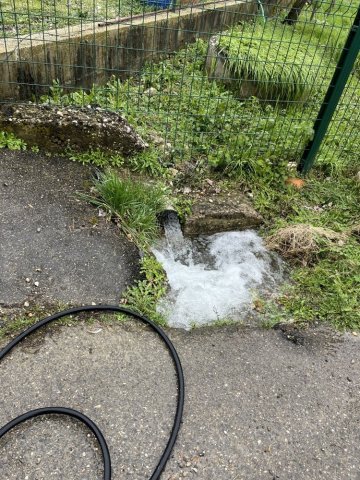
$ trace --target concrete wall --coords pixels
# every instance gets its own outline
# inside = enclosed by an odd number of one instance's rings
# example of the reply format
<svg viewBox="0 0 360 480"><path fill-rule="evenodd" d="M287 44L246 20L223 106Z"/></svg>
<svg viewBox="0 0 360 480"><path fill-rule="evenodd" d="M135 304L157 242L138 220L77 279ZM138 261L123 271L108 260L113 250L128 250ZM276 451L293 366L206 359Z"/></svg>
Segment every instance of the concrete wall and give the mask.
<svg viewBox="0 0 360 480"><path fill-rule="evenodd" d="M62 85L71 88L90 88L94 82L100 84L107 81L112 74L124 79L137 74L146 61L156 61L199 37L207 39L212 35L237 23L241 20L249 20L258 9L257 0L226 1L187 8L174 12L158 12L150 16L132 19L125 23L101 27L96 24L89 24L55 30L16 39L0 40L0 100L24 100L47 92L54 79L58 79Z"/></svg>

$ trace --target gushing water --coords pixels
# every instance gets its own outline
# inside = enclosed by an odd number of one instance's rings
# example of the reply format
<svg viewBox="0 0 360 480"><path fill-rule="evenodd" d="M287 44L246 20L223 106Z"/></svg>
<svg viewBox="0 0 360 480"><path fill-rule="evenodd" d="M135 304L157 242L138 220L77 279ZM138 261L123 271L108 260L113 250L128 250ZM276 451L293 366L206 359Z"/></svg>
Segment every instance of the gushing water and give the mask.
<svg viewBox="0 0 360 480"><path fill-rule="evenodd" d="M178 219L175 212L168 215L164 221L165 237L154 247L153 252L166 271L170 287L170 291L158 308L166 317L170 326L189 329L193 325L201 325L224 319L244 320L252 308L253 299L259 294L271 293L284 278L283 264L279 257L266 250L260 237L253 231L231 232L221 233L210 236L202 236L191 240L183 237Z"/></svg>

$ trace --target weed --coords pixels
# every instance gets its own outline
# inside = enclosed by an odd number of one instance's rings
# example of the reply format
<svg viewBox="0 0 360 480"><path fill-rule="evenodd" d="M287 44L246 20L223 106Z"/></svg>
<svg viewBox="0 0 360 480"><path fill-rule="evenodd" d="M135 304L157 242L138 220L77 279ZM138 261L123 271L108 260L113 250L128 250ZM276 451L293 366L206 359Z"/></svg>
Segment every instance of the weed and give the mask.
<svg viewBox="0 0 360 480"><path fill-rule="evenodd" d="M271 330L279 321L280 317L279 317L276 315L277 311L276 309L276 313L268 316L268 314L263 316L266 317L262 320L261 324L262 328Z"/></svg>
<svg viewBox="0 0 360 480"><path fill-rule="evenodd" d="M141 265L140 272L145 279L140 280L133 286L128 288L124 295L122 302L127 307L147 316L160 325L166 326L166 321L164 317L156 311L156 306L160 299L165 295L167 288L167 282L166 275L160 263L151 255L146 255L141 261Z"/></svg>
<svg viewBox="0 0 360 480"><path fill-rule="evenodd" d="M129 166L133 171L147 174L155 177L158 176L166 176L167 169L162 165L161 154L161 150L157 150L154 148L150 148L138 154L128 158L127 162Z"/></svg>
<svg viewBox="0 0 360 480"><path fill-rule="evenodd" d="M5 325L0 328L0 339L4 338L9 335L19 332L29 327L35 323L35 319L25 315L24 316L20 316L5 323Z"/></svg>
<svg viewBox="0 0 360 480"><path fill-rule="evenodd" d="M179 220L182 225L185 221L186 217L187 217L191 214L193 201L190 199L183 196L179 196L172 199L172 203L175 209L179 219Z"/></svg>
<svg viewBox="0 0 360 480"><path fill-rule="evenodd" d="M34 324L41 319L49 315L53 314L66 308L66 306L60 303L56 305L49 305L45 307L38 305L34 305L29 309L25 312L22 308L16 309L16 313L13 312L8 315L9 320L5 322L1 322L0 331L0 340L8 336L16 334L28 328ZM60 324L66 320L60 320L56 323Z"/></svg>
<svg viewBox="0 0 360 480"><path fill-rule="evenodd" d="M99 149L94 149L86 152L68 152L68 157L70 160L79 162L84 165L91 164L96 166L100 168L109 167L121 167L124 163L124 158L119 154L112 154L103 151Z"/></svg>
<svg viewBox="0 0 360 480"><path fill-rule="evenodd" d="M1 131L0 132L0 148L7 148L11 150L26 150L27 146L27 144L22 140L16 137L14 134Z"/></svg>

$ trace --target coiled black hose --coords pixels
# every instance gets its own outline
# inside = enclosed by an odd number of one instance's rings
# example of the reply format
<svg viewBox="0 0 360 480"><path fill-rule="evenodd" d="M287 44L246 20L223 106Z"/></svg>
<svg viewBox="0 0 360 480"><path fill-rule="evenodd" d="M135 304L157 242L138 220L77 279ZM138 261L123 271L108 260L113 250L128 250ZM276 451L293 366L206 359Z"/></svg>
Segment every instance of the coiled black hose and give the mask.
<svg viewBox="0 0 360 480"><path fill-rule="evenodd" d="M169 351L175 367L178 387L177 404L172 430L169 439L157 465L149 480L158 480L169 458L173 448L181 425L184 403L185 392L183 371L179 357L175 348L170 340L161 328L146 317L128 309L121 307L109 305L98 305L96 306L86 306L74 308L59 312L38 322L20 334L0 351L0 361L19 343L26 337L48 324L63 317L84 312L94 312L103 311L124 313L148 325L159 335ZM102 454L104 466L103 480L111 480L111 462L109 450L105 439L100 430L93 421L81 413L72 409L60 407L46 407L30 411L12 420L0 429L0 439L13 428L23 422L30 419L42 415L57 414L71 416L83 422L94 434L100 446Z"/></svg>

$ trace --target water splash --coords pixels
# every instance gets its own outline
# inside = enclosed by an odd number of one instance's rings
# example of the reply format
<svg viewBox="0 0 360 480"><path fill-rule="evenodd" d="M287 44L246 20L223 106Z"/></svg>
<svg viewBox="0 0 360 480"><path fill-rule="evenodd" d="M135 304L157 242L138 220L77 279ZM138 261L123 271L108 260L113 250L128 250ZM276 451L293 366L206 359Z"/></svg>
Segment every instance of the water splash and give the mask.
<svg viewBox="0 0 360 480"><path fill-rule="evenodd" d="M169 293L159 306L159 310L165 315L170 326L189 329L193 325L201 325L224 319L245 319L251 309L254 298L259 294L271 293L284 279L284 266L279 257L267 251L257 233L253 231L231 232L221 233L210 236L201 236L192 240L183 237L177 217L174 213L166 218L164 223L165 237L153 248L153 252L166 271L170 287Z"/></svg>

